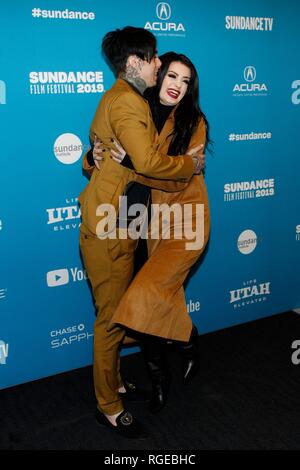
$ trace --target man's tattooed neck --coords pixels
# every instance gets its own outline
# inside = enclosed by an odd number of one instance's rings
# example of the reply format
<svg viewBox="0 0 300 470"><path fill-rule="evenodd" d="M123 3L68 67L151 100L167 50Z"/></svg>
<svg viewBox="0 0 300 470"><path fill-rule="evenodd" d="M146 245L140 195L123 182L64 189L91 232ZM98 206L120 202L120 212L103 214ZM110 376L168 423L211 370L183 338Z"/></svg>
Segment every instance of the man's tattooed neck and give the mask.
<svg viewBox="0 0 300 470"><path fill-rule="evenodd" d="M139 70L131 66L127 66L126 71L120 74L120 78L124 79L130 83L143 95L143 94L147 87L146 83L139 75Z"/></svg>

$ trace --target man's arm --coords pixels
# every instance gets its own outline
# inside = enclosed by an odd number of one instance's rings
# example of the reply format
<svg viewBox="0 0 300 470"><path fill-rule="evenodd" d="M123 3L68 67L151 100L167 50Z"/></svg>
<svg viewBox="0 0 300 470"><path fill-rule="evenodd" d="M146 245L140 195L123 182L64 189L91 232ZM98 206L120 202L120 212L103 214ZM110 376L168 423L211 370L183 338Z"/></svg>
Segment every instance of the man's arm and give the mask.
<svg viewBox="0 0 300 470"><path fill-rule="evenodd" d="M147 114L147 109L140 97L132 93L128 92L123 94L116 98L111 107L110 112L110 119L111 125L117 139L130 157L136 172L145 176L162 179L188 181L194 173L194 162L191 156L188 155L175 157L166 155L157 150L157 144L152 140L155 138L154 125L152 129L149 129L149 118Z"/></svg>

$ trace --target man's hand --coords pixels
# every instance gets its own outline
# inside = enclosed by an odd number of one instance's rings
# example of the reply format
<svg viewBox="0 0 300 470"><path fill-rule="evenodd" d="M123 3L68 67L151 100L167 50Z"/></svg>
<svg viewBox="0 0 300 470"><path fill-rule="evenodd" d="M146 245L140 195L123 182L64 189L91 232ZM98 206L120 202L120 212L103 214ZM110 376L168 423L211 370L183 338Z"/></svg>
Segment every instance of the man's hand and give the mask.
<svg viewBox="0 0 300 470"><path fill-rule="evenodd" d="M203 154L204 145L202 143L201 145L194 147L187 152L187 155L189 155L192 157L194 164L194 174L200 174L203 169L205 168L205 154Z"/></svg>

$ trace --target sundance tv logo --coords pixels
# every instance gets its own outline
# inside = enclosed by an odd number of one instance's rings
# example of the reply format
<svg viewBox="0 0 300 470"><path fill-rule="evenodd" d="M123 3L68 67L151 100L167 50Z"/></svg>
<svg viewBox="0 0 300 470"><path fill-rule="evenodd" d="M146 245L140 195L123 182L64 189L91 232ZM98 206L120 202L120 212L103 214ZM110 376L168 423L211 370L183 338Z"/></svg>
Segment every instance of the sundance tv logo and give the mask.
<svg viewBox="0 0 300 470"><path fill-rule="evenodd" d="M53 148L55 156L60 163L67 164L73 164L78 161L81 157L83 150L83 145L79 137L74 134L70 133L66 133L59 136L56 140L54 144L54 148Z"/></svg>
<svg viewBox="0 0 300 470"><path fill-rule="evenodd" d="M268 91L266 83L257 83L256 78L257 74L256 69L253 65L249 65L244 68L243 77L245 81L244 83L236 83L233 88L233 96L267 96L267 91Z"/></svg>
<svg viewBox="0 0 300 470"><path fill-rule="evenodd" d="M255 17L233 16L225 16L225 28L232 30L244 30L265 31L272 31L273 27L273 18Z"/></svg>
<svg viewBox="0 0 300 470"><path fill-rule="evenodd" d="M30 82L29 90L31 95L46 95L69 94L96 93L104 93L104 77L102 71L71 71L67 72L63 71L52 71L44 72L33 71L29 73L29 84Z"/></svg>
<svg viewBox="0 0 300 470"><path fill-rule="evenodd" d="M158 21L152 21L154 22L147 21L144 28L153 32L157 36L179 36L184 37L186 30L184 26L181 22L179 23L171 22L167 21L172 17L172 11L169 3L163 2L159 2L156 7L156 14Z"/></svg>

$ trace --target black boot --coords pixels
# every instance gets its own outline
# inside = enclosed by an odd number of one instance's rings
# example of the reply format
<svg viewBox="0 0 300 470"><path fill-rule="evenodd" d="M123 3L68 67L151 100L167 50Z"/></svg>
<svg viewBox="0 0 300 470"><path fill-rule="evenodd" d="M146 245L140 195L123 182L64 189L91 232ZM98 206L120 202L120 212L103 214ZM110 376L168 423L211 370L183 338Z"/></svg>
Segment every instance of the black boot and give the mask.
<svg viewBox="0 0 300 470"><path fill-rule="evenodd" d="M166 345L165 341L159 338L147 336L145 334L141 347L150 377L152 385L152 396L151 396L149 408L152 413L158 413L166 404L167 397L169 390L171 378L166 359Z"/></svg>
<svg viewBox="0 0 300 470"><path fill-rule="evenodd" d="M198 336L198 330L194 324L191 334L190 339L187 343L181 343L180 347L179 347L183 362L183 380L185 384L191 381L199 370L200 363L199 359Z"/></svg>

